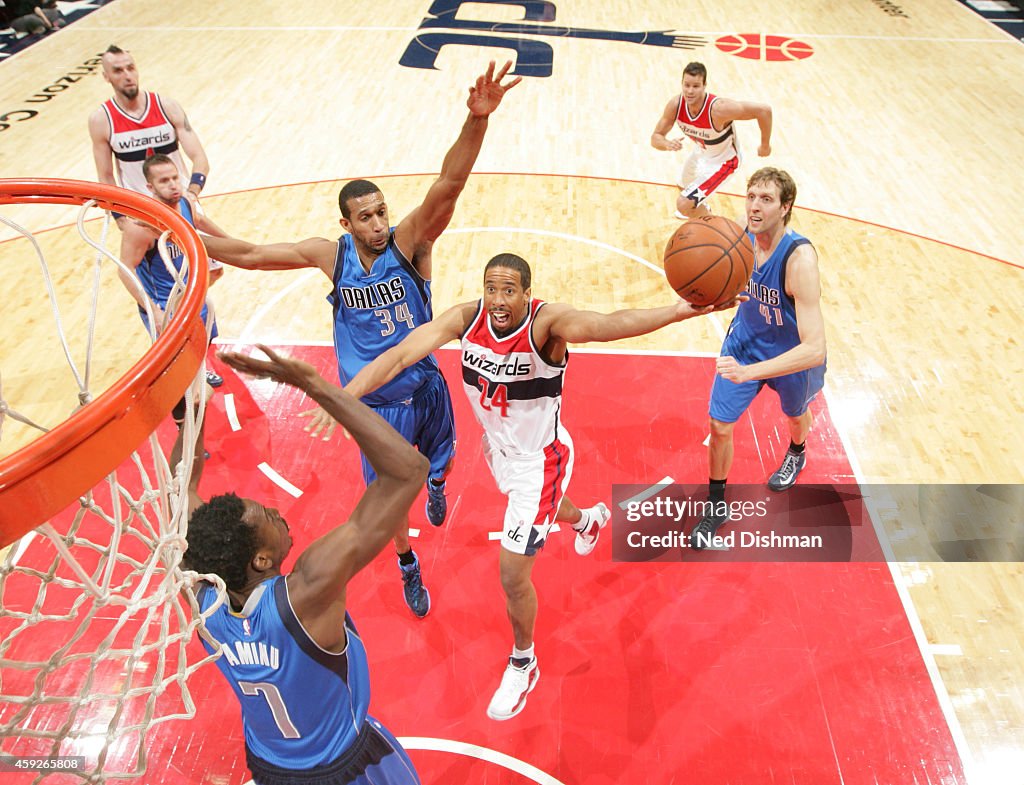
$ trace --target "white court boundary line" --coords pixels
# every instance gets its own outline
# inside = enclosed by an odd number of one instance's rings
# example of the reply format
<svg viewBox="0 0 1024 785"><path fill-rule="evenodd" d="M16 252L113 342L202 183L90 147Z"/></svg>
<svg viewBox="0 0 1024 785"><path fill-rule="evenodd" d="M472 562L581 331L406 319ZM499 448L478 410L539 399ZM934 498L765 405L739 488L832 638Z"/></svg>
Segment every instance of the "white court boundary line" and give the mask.
<svg viewBox="0 0 1024 785"><path fill-rule="evenodd" d="M896 590L914 637L952 738L962 763L966 782L981 785L979 771L947 689L939 671L935 656L935 647L928 641L919 615L911 597L904 577L897 562L888 537L870 499L865 497L864 503L877 538L881 547ZM863 485L863 471L844 429L831 413L840 409L831 405L831 395L827 385L821 392L828 404L832 423L848 457L854 477L859 485Z"/></svg>

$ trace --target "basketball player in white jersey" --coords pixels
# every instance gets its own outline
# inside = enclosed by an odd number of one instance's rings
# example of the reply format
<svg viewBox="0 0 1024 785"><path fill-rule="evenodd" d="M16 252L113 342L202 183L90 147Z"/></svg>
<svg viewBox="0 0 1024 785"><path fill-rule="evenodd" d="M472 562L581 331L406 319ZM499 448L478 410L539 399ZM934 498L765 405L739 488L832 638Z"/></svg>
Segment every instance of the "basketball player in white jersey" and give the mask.
<svg viewBox="0 0 1024 785"><path fill-rule="evenodd" d="M205 184L209 169L207 155L183 108L174 99L151 92L140 91L138 70L131 54L112 44L102 56L103 76L113 89L113 95L89 116L89 128L99 182L117 185L144 194L149 194L141 166L147 157L159 153L169 156L178 167L182 181L188 183L186 195L194 204ZM192 162L191 174L187 169L181 155L182 149ZM115 164L118 178L115 182Z"/></svg>
<svg viewBox="0 0 1024 785"><path fill-rule="evenodd" d="M697 309L682 300L661 308L621 310L611 314L579 311L566 304L547 304L531 297L531 270L525 259L507 252L490 259L484 270L484 298L455 306L417 329L361 370L344 389L359 399L449 341L461 339L464 389L484 432L484 451L498 487L509 498L504 518L499 567L515 644L502 679L486 711L495 720L507 720L521 712L540 675L533 645L538 602L531 576L534 560L555 520L569 523L576 532L575 549L581 555L590 554L611 514L603 502L582 511L565 494L573 469L573 441L561 422L561 392L569 342L604 342L645 334L672 323L713 311L712 307ZM733 301L718 308L735 306Z"/></svg>
<svg viewBox="0 0 1024 785"><path fill-rule="evenodd" d="M696 146L684 165L678 184L681 190L676 202L676 217L683 220L710 214L706 201L739 167L741 160L734 122L738 120L757 120L761 136L757 154L763 158L771 154L772 108L767 104L733 100L706 92L707 70L701 62L691 62L684 68L681 94L670 99L651 137L652 147L664 151L677 151L683 148L681 138L666 138L674 123Z"/></svg>

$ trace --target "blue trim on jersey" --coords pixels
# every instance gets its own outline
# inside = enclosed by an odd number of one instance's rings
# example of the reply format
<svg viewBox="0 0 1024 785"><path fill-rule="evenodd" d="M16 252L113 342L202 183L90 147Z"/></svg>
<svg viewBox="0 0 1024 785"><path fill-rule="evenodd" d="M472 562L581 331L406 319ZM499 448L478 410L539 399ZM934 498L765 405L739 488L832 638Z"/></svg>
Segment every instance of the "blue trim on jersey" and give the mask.
<svg viewBox="0 0 1024 785"><path fill-rule="evenodd" d="M374 261L368 273L362 266L352 236L347 234L339 238L332 280L332 290L327 299L332 304L334 320L334 342L341 384L346 385L367 364L388 349L398 344L414 329L432 319L431 283L420 276L413 265L395 245L393 227L387 247ZM408 401L440 370L432 354L401 372L378 390L363 397L363 402L374 406Z"/></svg>
<svg viewBox="0 0 1024 785"><path fill-rule="evenodd" d="M296 616L290 604L286 580L276 581L273 588L274 598L278 612L284 624L285 628L305 654L326 669L335 672L347 683L348 675L348 668L347 657L344 652L340 654L328 652L319 647L309 637ZM346 612L346 624L349 618Z"/></svg>

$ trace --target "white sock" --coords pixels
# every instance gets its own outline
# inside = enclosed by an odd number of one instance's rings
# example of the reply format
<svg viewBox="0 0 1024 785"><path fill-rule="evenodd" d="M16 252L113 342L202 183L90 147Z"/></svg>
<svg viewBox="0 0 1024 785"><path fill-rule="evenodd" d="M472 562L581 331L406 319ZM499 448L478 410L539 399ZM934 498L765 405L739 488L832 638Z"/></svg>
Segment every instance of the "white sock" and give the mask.
<svg viewBox="0 0 1024 785"><path fill-rule="evenodd" d="M511 657L514 659L521 659L532 660L534 656L534 644L531 644L527 649L521 650L514 645Z"/></svg>
<svg viewBox="0 0 1024 785"><path fill-rule="evenodd" d="M586 532L592 522L590 508L586 509L581 509L581 519L577 522L570 525L572 529L578 532Z"/></svg>

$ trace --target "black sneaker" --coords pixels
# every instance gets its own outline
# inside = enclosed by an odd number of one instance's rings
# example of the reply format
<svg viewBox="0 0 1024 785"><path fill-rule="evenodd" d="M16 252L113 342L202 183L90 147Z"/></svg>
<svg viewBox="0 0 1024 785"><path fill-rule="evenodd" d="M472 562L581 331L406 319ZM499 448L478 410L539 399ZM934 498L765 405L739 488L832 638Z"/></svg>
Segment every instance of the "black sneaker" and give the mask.
<svg viewBox="0 0 1024 785"><path fill-rule="evenodd" d="M399 562L403 583L403 591L406 604L417 617L422 618L426 616L430 609L430 594L423 584L418 556L415 561L412 565L403 565Z"/></svg>
<svg viewBox="0 0 1024 785"><path fill-rule="evenodd" d="M776 492L785 491L794 485L799 474L806 464L806 451L798 454L787 450L779 469L771 475L767 483L770 490Z"/></svg>
<svg viewBox="0 0 1024 785"><path fill-rule="evenodd" d="M690 547L695 550L704 550L712 545L712 539L716 534L718 530L727 520L727 516L709 512L700 520L691 533L690 538Z"/></svg>
<svg viewBox="0 0 1024 785"><path fill-rule="evenodd" d="M224 381L223 377L211 370L206 370L206 381L210 387L217 388L223 385Z"/></svg>

